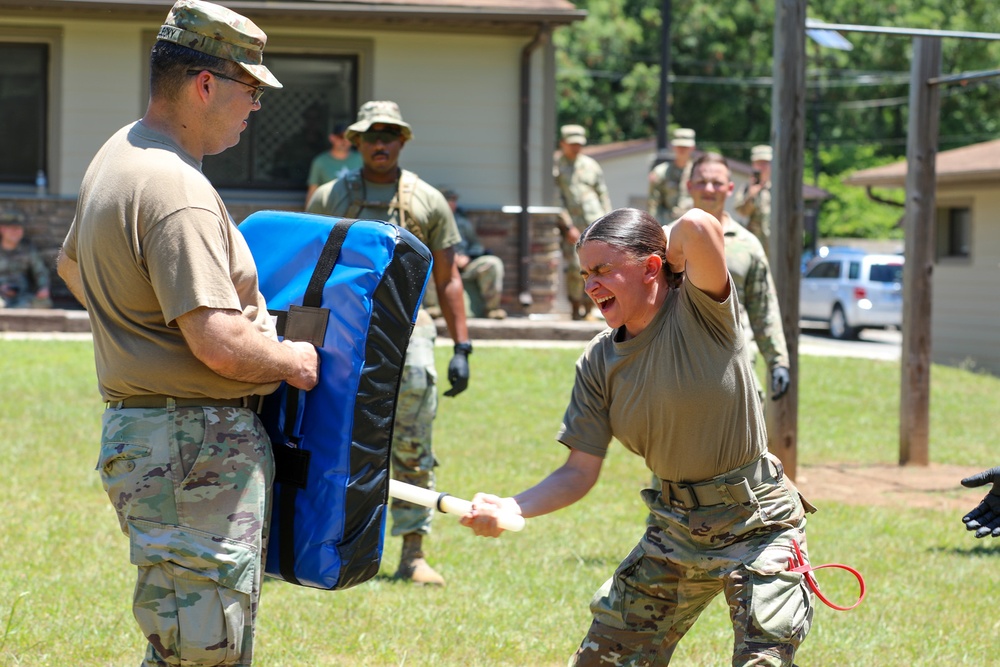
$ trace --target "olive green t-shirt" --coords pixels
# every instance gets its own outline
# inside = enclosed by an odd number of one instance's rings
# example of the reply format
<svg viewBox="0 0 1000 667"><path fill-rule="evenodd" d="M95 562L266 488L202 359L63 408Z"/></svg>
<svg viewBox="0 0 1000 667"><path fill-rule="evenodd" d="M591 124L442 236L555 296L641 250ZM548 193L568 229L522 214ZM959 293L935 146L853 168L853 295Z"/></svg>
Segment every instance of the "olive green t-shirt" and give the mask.
<svg viewBox="0 0 1000 667"><path fill-rule="evenodd" d="M643 458L650 470L662 479L680 482L699 482L747 464L766 452L766 431L741 328L736 290L721 304L687 282L670 292L654 320L634 339L616 342L617 331L607 330L593 339L577 363L575 384L557 439L568 447L604 457L612 437Z"/></svg>
<svg viewBox="0 0 1000 667"><path fill-rule="evenodd" d="M200 307L239 311L263 334L276 340L275 330L259 288L255 263L246 242L233 223L219 195L201 171L201 164L167 137L137 122L120 130L98 151L83 179L74 220L64 242L65 255L78 262L94 337L96 367L102 398L111 401L137 395L157 394L185 398L230 398L273 392L278 383L259 385L223 378L195 357L176 326L177 318Z"/></svg>

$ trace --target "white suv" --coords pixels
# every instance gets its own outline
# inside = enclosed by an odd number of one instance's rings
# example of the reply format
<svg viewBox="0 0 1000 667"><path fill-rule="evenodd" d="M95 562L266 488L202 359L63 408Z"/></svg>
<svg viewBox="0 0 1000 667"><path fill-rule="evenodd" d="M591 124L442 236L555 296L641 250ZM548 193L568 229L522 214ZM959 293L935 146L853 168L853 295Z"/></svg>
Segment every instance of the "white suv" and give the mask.
<svg viewBox="0 0 1000 667"><path fill-rule="evenodd" d="M904 260L903 255L887 254L871 254L850 250L831 250L827 255L813 258L801 280L800 297L800 316L802 320L824 321L829 324L831 336L838 339L855 339L862 328L902 327L902 275Z"/></svg>

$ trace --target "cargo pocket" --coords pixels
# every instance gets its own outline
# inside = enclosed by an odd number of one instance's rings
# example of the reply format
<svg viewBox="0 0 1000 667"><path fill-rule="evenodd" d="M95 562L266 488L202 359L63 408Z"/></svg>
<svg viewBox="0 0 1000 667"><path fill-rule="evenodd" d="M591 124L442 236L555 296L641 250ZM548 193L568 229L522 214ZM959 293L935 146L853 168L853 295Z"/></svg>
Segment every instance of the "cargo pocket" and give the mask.
<svg viewBox="0 0 1000 667"><path fill-rule="evenodd" d="M102 444L96 469L99 473L103 487L117 514L121 530L127 535L128 529L126 519L130 499L133 497L136 486L141 485L151 453L151 448L145 444L126 442L108 442Z"/></svg>
<svg viewBox="0 0 1000 667"><path fill-rule="evenodd" d="M641 545L637 545L619 566L613 576L609 579L595 592L590 605L594 620L614 629L623 630L640 620L634 609L638 597L631 583L642 564L645 555Z"/></svg>
<svg viewBox="0 0 1000 667"><path fill-rule="evenodd" d="M803 574L785 570L767 571L750 568L751 590L751 613L755 629L762 634L757 637L747 637L753 641L765 643L773 641L783 643L798 642L808 633L813 613L812 600Z"/></svg>
<svg viewBox="0 0 1000 667"><path fill-rule="evenodd" d="M244 639L250 637L252 595L258 561L256 549L251 545L188 528L130 518L131 562L140 569L134 603L135 616L144 634L161 653L184 656L185 664L198 665L230 664L240 661L244 648Z"/></svg>

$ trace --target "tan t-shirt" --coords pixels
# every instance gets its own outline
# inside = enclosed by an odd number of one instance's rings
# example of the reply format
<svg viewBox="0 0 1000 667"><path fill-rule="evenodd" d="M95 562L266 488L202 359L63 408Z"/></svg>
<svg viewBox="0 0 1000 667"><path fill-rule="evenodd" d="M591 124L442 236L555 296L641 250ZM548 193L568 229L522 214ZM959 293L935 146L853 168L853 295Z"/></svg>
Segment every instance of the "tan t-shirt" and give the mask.
<svg viewBox="0 0 1000 667"><path fill-rule="evenodd" d="M432 252L446 249L461 242L461 236L449 205L441 192L418 178L409 202L408 217L419 225L423 233L422 239ZM307 212L333 216L345 216L354 201L346 177L320 186L311 198L307 207ZM355 216L360 219L375 219L399 224L399 211L389 211L389 204L397 193L398 183L378 184L363 179L363 201L368 202ZM385 203L372 205L375 201Z"/></svg>
<svg viewBox="0 0 1000 667"><path fill-rule="evenodd" d="M222 378L194 356L176 325L176 318L201 307L239 311L262 333L275 340L276 334L259 289L255 264L246 242L233 223L220 197L201 171L201 164L169 139L137 122L120 130L101 147L84 176L75 217L63 245L67 256L78 262L93 330L97 373L102 398L113 401L136 395L154 394L190 398L229 398L272 392L278 384L258 385Z"/></svg>
<svg viewBox="0 0 1000 667"><path fill-rule="evenodd" d="M616 331L604 331L591 342L577 363L575 384L557 440L572 448L603 457L613 436L629 450L643 457L648 467L660 478L680 482L702 481L747 464L766 451L766 431L739 320L736 290L721 304L685 281L679 289L671 291L654 320L637 337L621 343L614 340Z"/></svg>

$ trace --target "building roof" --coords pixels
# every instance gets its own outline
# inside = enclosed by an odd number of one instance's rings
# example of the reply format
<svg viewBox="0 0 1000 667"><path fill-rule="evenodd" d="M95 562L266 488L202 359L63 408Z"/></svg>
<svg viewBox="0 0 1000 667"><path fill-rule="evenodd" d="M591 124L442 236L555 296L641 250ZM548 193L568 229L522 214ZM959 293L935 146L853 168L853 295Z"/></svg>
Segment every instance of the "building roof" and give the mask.
<svg viewBox="0 0 1000 667"><path fill-rule="evenodd" d="M1000 139L937 153L935 163L937 184L950 183L993 182L1000 180ZM874 187L905 187L907 171L907 161L903 160L892 164L858 171L844 180L847 185Z"/></svg>
<svg viewBox="0 0 1000 667"><path fill-rule="evenodd" d="M582 152L598 161L619 158L637 154L657 154L657 144L655 139L634 139L625 141L602 144L589 144L583 148ZM832 196L827 190L803 183L803 199L807 201L826 200ZM733 173L744 175L748 177L752 175L753 171L752 165L726 156L727 161ZM696 149L692 155L692 159L696 159L703 151Z"/></svg>
<svg viewBox="0 0 1000 667"><path fill-rule="evenodd" d="M587 12L579 9L569 0L348 0L218 0L224 5L255 20L267 19L268 25L298 23L305 19L318 23L332 22L341 27L397 27L410 29L433 26L437 28L449 25L467 30L504 29L521 31L531 25L546 24L553 27L585 19ZM3 0L2 12L6 15L21 13L34 15L57 14L62 17L99 18L146 19L165 16L173 0Z"/></svg>

